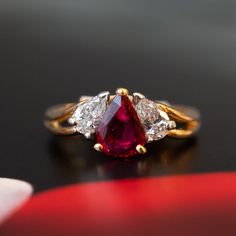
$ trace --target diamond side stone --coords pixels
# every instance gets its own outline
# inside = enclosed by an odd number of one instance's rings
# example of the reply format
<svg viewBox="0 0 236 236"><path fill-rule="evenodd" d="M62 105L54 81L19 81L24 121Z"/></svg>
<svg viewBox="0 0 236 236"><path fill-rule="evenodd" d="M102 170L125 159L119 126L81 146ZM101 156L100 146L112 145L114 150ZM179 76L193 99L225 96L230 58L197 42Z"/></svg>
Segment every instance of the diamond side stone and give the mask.
<svg viewBox="0 0 236 236"><path fill-rule="evenodd" d="M145 98L141 100L140 100L138 104L135 107L138 115L145 128L146 134L148 141L149 142L163 138L168 134L168 124L169 118L167 114L163 111L159 109L156 103L152 101Z"/></svg>
<svg viewBox="0 0 236 236"><path fill-rule="evenodd" d="M95 131L100 122L101 118L104 113L106 109L107 101L107 97L96 96L87 100L80 104L74 113L71 118L76 124L76 128L78 132L83 134L87 136L85 137L90 137L91 134L95 133Z"/></svg>

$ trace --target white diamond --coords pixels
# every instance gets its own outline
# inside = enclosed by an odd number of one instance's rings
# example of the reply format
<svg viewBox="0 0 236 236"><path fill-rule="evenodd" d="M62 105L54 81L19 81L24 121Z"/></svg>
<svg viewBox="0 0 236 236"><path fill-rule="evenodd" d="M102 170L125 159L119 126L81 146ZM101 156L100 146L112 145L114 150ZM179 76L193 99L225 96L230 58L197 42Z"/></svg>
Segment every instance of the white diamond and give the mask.
<svg viewBox="0 0 236 236"><path fill-rule="evenodd" d="M168 131L168 124L169 118L167 114L163 111L159 109L156 103L152 101L145 98L141 99L135 107L140 120L144 126L148 140L148 142L149 142L163 138L167 135Z"/></svg>
<svg viewBox="0 0 236 236"><path fill-rule="evenodd" d="M78 132L83 134L87 137L94 133L106 109L107 102L107 98L98 95L98 96L93 97L86 101L85 101L79 105L75 111L70 119L75 121L76 125L76 128Z"/></svg>

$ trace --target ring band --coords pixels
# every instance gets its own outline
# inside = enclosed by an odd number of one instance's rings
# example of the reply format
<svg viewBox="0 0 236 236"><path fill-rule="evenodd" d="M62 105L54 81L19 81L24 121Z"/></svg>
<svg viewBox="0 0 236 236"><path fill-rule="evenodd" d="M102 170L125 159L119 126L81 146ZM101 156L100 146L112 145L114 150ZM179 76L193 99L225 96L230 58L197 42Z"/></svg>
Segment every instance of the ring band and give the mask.
<svg viewBox="0 0 236 236"><path fill-rule="evenodd" d="M120 88L116 90L116 95L112 95L108 92L103 92L94 97L86 96L81 96L78 103L69 103L50 107L46 112L44 125L55 134L65 135L82 134L87 138L91 138L96 134L97 138L97 142L93 147L98 151L102 151L106 154L116 157L128 157L139 153L142 154L146 153L145 143L155 141L163 138L166 136L176 138L186 138L195 134L200 129L200 113L196 108L180 105L170 105L169 103L160 101L152 101L148 99L143 95L139 93L134 93L128 96L128 89Z"/></svg>

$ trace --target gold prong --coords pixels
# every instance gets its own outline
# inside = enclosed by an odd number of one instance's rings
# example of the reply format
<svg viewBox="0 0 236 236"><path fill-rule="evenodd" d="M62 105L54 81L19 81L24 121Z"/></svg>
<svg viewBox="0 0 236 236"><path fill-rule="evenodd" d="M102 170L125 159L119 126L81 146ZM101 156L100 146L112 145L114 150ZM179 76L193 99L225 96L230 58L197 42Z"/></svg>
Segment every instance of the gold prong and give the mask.
<svg viewBox="0 0 236 236"><path fill-rule="evenodd" d="M100 143L96 143L94 146L94 149L97 151L102 152L103 148L103 147Z"/></svg>
<svg viewBox="0 0 236 236"><path fill-rule="evenodd" d="M147 151L147 149L143 146L139 144L139 145L136 146L136 151L140 154L145 154Z"/></svg>
<svg viewBox="0 0 236 236"><path fill-rule="evenodd" d="M127 96L128 94L128 90L124 88L119 88L116 90L116 94L122 96Z"/></svg>

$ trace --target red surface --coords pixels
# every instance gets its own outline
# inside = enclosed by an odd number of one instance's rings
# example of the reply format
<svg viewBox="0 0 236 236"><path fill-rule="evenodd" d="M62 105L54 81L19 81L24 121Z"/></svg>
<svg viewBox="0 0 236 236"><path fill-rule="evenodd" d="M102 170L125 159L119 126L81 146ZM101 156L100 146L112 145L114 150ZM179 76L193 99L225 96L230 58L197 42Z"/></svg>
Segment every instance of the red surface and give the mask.
<svg viewBox="0 0 236 236"><path fill-rule="evenodd" d="M49 191L35 196L32 199L25 207L0 228L0 235L9 236L15 235L18 236L25 235L43 236L48 235L52 236L71 235L137 235L208 235L236 235L236 173L220 173L218 174L213 174L191 175L141 179L74 185Z"/></svg>
<svg viewBox="0 0 236 236"><path fill-rule="evenodd" d="M122 96L116 95L104 114L97 129L97 142L103 145L103 150L107 155L111 155L117 157L128 157L137 154L136 146L140 144L143 145L146 143L146 139L144 129L139 119L131 101L127 96Z"/></svg>

